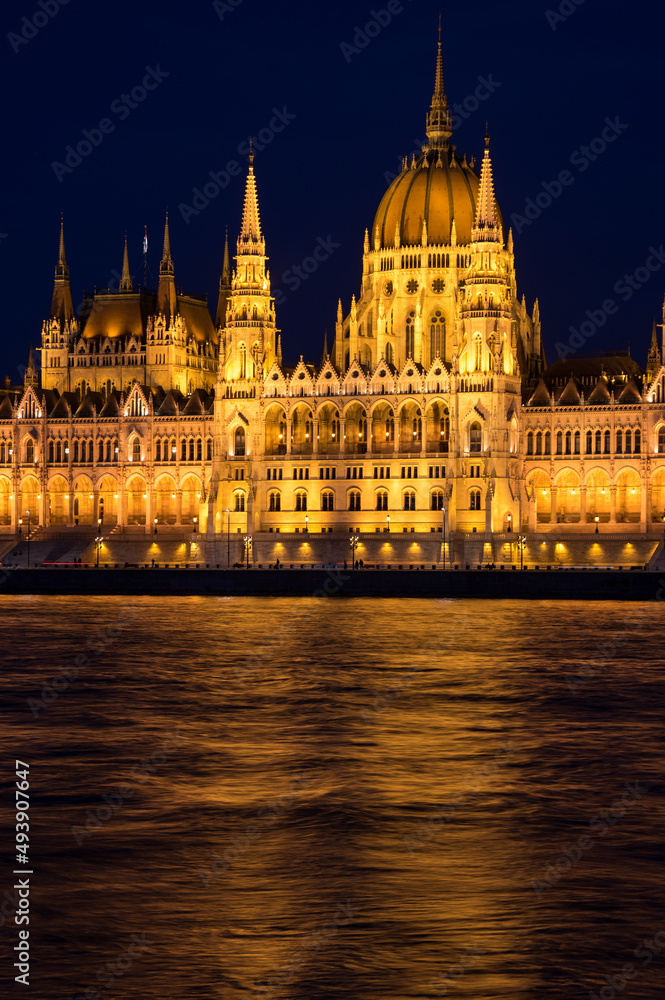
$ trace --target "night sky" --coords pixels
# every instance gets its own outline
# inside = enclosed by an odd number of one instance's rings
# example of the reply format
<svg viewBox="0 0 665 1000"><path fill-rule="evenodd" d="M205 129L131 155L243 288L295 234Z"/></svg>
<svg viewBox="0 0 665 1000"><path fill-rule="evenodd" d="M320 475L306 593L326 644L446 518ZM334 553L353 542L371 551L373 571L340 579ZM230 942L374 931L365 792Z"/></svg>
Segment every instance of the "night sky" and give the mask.
<svg viewBox="0 0 665 1000"><path fill-rule="evenodd" d="M31 342L39 346L42 321L49 313L60 213L65 212L66 243L75 307L85 291L116 285L126 230L135 285L143 282L142 238L148 226L148 285L154 288L161 254L164 212L168 204L177 285L192 293L207 292L214 312L227 223L233 252L241 215L248 136L259 136L255 168L285 364L321 358L324 327L332 338L339 295L346 313L360 282L363 235L402 156L421 146L433 87L439 3L391 0L389 24L384 3L281 4L234 0L148 0L93 4L78 0L5 0L0 10L3 37L4 191L0 241L3 293L1 374L19 381ZM654 5L564 0L563 4L515 3L478 2L443 8L444 72L449 105L466 104L453 137L460 152L482 156L485 121L489 120L496 192L506 223L514 227L519 295L540 300L548 362L556 360L555 345L611 297L620 307L587 342L586 353L631 345L633 357L645 365L653 316L659 312L665 291L665 262L635 291L616 283L643 267L652 247L660 248L664 233L662 12ZM567 169L571 181L534 222L524 220L526 204ZM56 166L105 118L107 132L80 164L65 172ZM331 254L297 289L293 270L323 241ZM231 164L225 188L194 214L194 193ZM606 120L614 122L613 141L591 161L583 151L606 129ZM123 99L147 78L152 90L130 108ZM481 77L483 100L473 98Z"/></svg>

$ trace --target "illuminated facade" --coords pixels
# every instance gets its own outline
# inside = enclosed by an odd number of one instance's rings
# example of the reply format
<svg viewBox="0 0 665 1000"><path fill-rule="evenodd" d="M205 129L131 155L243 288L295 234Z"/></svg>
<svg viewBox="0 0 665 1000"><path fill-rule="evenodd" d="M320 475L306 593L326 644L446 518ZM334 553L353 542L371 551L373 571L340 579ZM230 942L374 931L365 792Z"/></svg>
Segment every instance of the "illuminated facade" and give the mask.
<svg viewBox="0 0 665 1000"><path fill-rule="evenodd" d="M117 536L193 530L208 545L232 532L254 537L253 559L302 561L303 531L308 533L307 561L348 559L348 535L358 536L372 562L411 561L433 562L440 558L514 561L516 540L524 535L535 559L554 559L534 550L542 540L583 538L587 533L655 539L665 519L665 370L655 328L646 373L627 356L561 361L546 369L538 302L530 313L518 296L512 233L506 234L495 197L488 137L479 170L453 147L439 42L434 97L427 118L427 142L389 187L364 238L361 291L346 316L339 301L334 344L318 367L300 361L293 370L283 367L251 155L234 269L226 247L214 322L205 301L177 292L167 219L157 293L132 289L126 243L120 289L91 296L74 316L62 226L51 313L42 330L41 387L31 358L23 388L0 393L0 530L13 535L29 509L32 527L73 529L101 523Z"/></svg>

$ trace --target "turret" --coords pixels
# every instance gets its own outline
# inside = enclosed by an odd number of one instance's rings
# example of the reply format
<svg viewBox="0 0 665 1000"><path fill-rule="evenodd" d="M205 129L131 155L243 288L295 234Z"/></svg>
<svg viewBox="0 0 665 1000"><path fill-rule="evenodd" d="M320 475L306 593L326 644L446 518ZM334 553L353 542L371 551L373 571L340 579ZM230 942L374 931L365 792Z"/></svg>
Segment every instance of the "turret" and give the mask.
<svg viewBox="0 0 665 1000"><path fill-rule="evenodd" d="M163 252L159 272L159 280L157 296L157 312L164 315L169 323L174 318L177 312L177 303L174 273L174 267L171 255L169 223L167 210L165 222Z"/></svg>

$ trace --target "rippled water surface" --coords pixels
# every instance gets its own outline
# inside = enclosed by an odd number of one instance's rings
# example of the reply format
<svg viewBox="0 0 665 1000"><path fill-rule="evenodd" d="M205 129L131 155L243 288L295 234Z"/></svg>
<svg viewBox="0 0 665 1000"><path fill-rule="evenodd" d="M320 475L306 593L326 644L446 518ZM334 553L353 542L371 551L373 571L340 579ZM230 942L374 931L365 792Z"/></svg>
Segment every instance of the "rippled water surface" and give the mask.
<svg viewBox="0 0 665 1000"><path fill-rule="evenodd" d="M3 654L3 786L12 782L15 757L30 763L31 987L22 994L37 999L208 1000L358 998L374 1000L445 997L475 1000L662 998L665 994L663 643L665 608L660 604L387 600L32 598L0 599L0 635ZM21 995L9 958L17 933L4 895L3 976L10 995ZM12 886L13 853L8 853L1 893ZM2 823L13 820L4 796Z"/></svg>

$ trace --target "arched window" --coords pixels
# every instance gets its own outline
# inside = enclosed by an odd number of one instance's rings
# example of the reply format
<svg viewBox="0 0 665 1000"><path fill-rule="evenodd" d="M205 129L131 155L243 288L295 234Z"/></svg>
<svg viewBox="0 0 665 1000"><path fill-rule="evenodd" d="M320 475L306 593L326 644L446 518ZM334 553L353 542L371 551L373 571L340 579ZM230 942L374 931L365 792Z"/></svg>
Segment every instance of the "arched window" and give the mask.
<svg viewBox="0 0 665 1000"><path fill-rule="evenodd" d="M579 455L580 453L581 439L581 435L579 431L576 431L574 435L574 454Z"/></svg>
<svg viewBox="0 0 665 1000"><path fill-rule="evenodd" d="M665 453L665 427L660 427L658 433L658 453L662 454Z"/></svg>
<svg viewBox="0 0 665 1000"><path fill-rule="evenodd" d="M542 432L538 431L536 434L536 446L535 451L536 455L542 455Z"/></svg>
<svg viewBox="0 0 665 1000"><path fill-rule="evenodd" d="M622 447L623 435L621 430L616 431L616 453L621 455L622 451Z"/></svg>
<svg viewBox="0 0 665 1000"><path fill-rule="evenodd" d="M245 430L242 426L235 429L234 440L234 452L236 456L245 456Z"/></svg>
<svg viewBox="0 0 665 1000"><path fill-rule="evenodd" d="M279 512L281 509L281 496L279 492L271 492L269 495L269 511L274 512Z"/></svg>
<svg viewBox="0 0 665 1000"><path fill-rule="evenodd" d="M384 490L379 490L376 495L376 511L388 511L388 493Z"/></svg>
<svg viewBox="0 0 665 1000"><path fill-rule="evenodd" d="M202 459L202 439L198 438L196 442L196 460L200 462Z"/></svg>
<svg viewBox="0 0 665 1000"><path fill-rule="evenodd" d="M112 443L109 439L106 443L106 448L105 450L106 456L105 460L108 462L112 462Z"/></svg>
<svg viewBox="0 0 665 1000"><path fill-rule="evenodd" d="M388 417L385 422L385 440L387 441L394 442L395 422L393 417Z"/></svg>
<svg viewBox="0 0 665 1000"><path fill-rule="evenodd" d="M356 490L349 492L349 511L361 511L361 493Z"/></svg>
<svg viewBox="0 0 665 1000"><path fill-rule="evenodd" d="M422 418L418 416L412 420L412 439L414 443L422 443Z"/></svg>
<svg viewBox="0 0 665 1000"><path fill-rule="evenodd" d="M470 490L470 510L475 511L479 511L481 508L481 491L477 489Z"/></svg>
<svg viewBox="0 0 665 1000"><path fill-rule="evenodd" d="M188 448L189 454L189 461L194 461L195 457L195 444L194 439L190 439Z"/></svg>
<svg viewBox="0 0 665 1000"><path fill-rule="evenodd" d="M51 439L48 443L48 460L49 464L54 464L54 443Z"/></svg>
<svg viewBox="0 0 665 1000"><path fill-rule="evenodd" d="M437 310L431 319L430 330L430 359L433 360L438 357L443 360L445 356L445 320L440 311Z"/></svg>
<svg viewBox="0 0 665 1000"><path fill-rule="evenodd" d="M391 365L395 364L394 363L394 354L393 347L391 343L387 343L385 351L386 362Z"/></svg>
<svg viewBox="0 0 665 1000"><path fill-rule="evenodd" d="M610 454L611 444L611 438L610 431L606 430L604 433L604 454Z"/></svg>
<svg viewBox="0 0 665 1000"><path fill-rule="evenodd" d="M586 454L592 454L593 450L593 433L589 430L586 434Z"/></svg>
<svg viewBox="0 0 665 1000"><path fill-rule="evenodd" d="M482 439L482 431L480 423L475 422L471 424L470 431L470 452L474 453L478 453L481 451Z"/></svg>
<svg viewBox="0 0 665 1000"><path fill-rule="evenodd" d="M239 378L244 379L247 377L247 351L245 343L241 343L239 346L240 368ZM246 306L243 309L243 319L246 319Z"/></svg>
<svg viewBox="0 0 665 1000"><path fill-rule="evenodd" d="M186 461L187 457L187 441L183 438L181 441L181 461Z"/></svg>
<svg viewBox="0 0 665 1000"><path fill-rule="evenodd" d="M474 371L482 371L482 339L480 334L476 334L474 338Z"/></svg>
<svg viewBox="0 0 665 1000"><path fill-rule="evenodd" d="M80 458L82 464L86 464L87 460L87 443L85 440L81 442L81 460Z"/></svg>
<svg viewBox="0 0 665 1000"><path fill-rule="evenodd" d="M406 490L403 495L403 509L406 511L415 511L416 507L416 496L415 491L411 490Z"/></svg>
<svg viewBox="0 0 665 1000"><path fill-rule="evenodd" d="M141 461L141 444L139 439L135 438L133 442L132 449L132 460L137 462Z"/></svg>
<svg viewBox="0 0 665 1000"><path fill-rule="evenodd" d="M534 437L533 432L529 431L527 435L527 455L534 455Z"/></svg>
<svg viewBox="0 0 665 1000"><path fill-rule="evenodd" d="M26 463L34 463L34 442L29 438L26 444ZM51 442L49 448L53 447Z"/></svg>
<svg viewBox="0 0 665 1000"><path fill-rule="evenodd" d="M602 435L600 430L597 430L595 434L595 454L601 454L602 446Z"/></svg>
<svg viewBox="0 0 665 1000"><path fill-rule="evenodd" d="M244 492L239 491L234 494L234 506L235 512L245 512L245 496Z"/></svg>
<svg viewBox="0 0 665 1000"><path fill-rule="evenodd" d="M100 440L98 443L98 462L103 462L104 458L104 442ZM139 459L140 461L140 456Z"/></svg>
<svg viewBox="0 0 665 1000"><path fill-rule="evenodd" d="M544 455L551 455L551 431L546 431L544 439Z"/></svg>
<svg viewBox="0 0 665 1000"><path fill-rule="evenodd" d="M633 450L634 454L639 454L641 451L641 431L636 428L634 436L634 448Z"/></svg>
<svg viewBox="0 0 665 1000"><path fill-rule="evenodd" d="M161 460L162 448L161 439L157 439L155 446L155 460L159 462Z"/></svg>
<svg viewBox="0 0 665 1000"><path fill-rule="evenodd" d="M212 439L208 438L206 442L206 460L211 462L213 454L213 450Z"/></svg>
<svg viewBox="0 0 665 1000"><path fill-rule="evenodd" d="M444 506L444 495L442 490L434 490L431 495L431 509L434 511L439 511L443 510Z"/></svg>
<svg viewBox="0 0 665 1000"><path fill-rule="evenodd" d="M303 491L296 493L296 511L307 511L307 493Z"/></svg>
<svg viewBox="0 0 665 1000"><path fill-rule="evenodd" d="M326 511L330 512L334 511L334 494L330 491L323 491L321 499L321 507L322 511Z"/></svg>
<svg viewBox="0 0 665 1000"><path fill-rule="evenodd" d="M413 359L415 358L415 312L411 311L407 317L406 322L406 357Z"/></svg>
<svg viewBox="0 0 665 1000"><path fill-rule="evenodd" d="M73 443L73 463L78 463L79 459L79 443L76 439Z"/></svg>
<svg viewBox="0 0 665 1000"><path fill-rule="evenodd" d="M630 430L626 430L625 437L625 454L630 454L632 449L632 433Z"/></svg>
<svg viewBox="0 0 665 1000"><path fill-rule="evenodd" d="M556 437L556 454L560 456L563 452L563 433L560 431L558 431Z"/></svg>
<svg viewBox="0 0 665 1000"><path fill-rule="evenodd" d="M567 431L565 437L565 454L570 456L571 452L571 444L572 436L570 431Z"/></svg>

